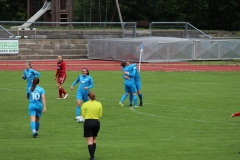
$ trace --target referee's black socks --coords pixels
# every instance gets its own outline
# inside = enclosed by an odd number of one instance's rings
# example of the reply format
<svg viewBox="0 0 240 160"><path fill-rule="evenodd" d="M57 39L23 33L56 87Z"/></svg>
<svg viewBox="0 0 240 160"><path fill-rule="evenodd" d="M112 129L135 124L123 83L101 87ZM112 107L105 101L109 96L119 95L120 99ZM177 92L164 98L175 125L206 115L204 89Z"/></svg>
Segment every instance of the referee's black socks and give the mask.
<svg viewBox="0 0 240 160"><path fill-rule="evenodd" d="M96 143L93 143L94 148L94 152L95 154L96 147Z"/></svg>
<svg viewBox="0 0 240 160"><path fill-rule="evenodd" d="M88 148L91 159L94 159L94 145L92 144L93 145L88 145Z"/></svg>

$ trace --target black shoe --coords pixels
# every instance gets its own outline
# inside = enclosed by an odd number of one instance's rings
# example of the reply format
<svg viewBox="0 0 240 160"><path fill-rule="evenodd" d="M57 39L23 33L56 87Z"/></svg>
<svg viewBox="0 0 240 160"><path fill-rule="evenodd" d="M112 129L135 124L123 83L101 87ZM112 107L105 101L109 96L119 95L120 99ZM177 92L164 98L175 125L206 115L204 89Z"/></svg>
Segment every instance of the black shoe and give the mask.
<svg viewBox="0 0 240 160"><path fill-rule="evenodd" d="M35 134L37 133L33 134L33 138L37 138L37 134Z"/></svg>
<svg viewBox="0 0 240 160"><path fill-rule="evenodd" d="M38 133L34 133L36 134L37 137L38 135Z"/></svg>
<svg viewBox="0 0 240 160"><path fill-rule="evenodd" d="M132 106L132 104L129 104L129 106Z"/></svg>
<svg viewBox="0 0 240 160"><path fill-rule="evenodd" d="M142 106L142 103L144 102L140 102L139 106Z"/></svg>
<svg viewBox="0 0 240 160"><path fill-rule="evenodd" d="M88 160L95 160L95 158L91 158Z"/></svg>

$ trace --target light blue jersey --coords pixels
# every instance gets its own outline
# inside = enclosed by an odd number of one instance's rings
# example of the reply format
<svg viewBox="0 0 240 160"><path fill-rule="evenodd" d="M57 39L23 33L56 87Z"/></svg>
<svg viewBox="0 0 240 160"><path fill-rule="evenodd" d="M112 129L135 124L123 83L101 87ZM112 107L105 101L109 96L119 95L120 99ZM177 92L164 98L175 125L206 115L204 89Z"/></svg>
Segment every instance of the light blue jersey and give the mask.
<svg viewBox="0 0 240 160"><path fill-rule="evenodd" d="M136 70L133 70L134 67L136 67L136 64L131 64L133 65L126 66L122 68L123 73L124 72L128 72L128 74L123 74L124 82L125 83L134 83L134 78Z"/></svg>
<svg viewBox="0 0 240 160"><path fill-rule="evenodd" d="M134 77L136 70L131 69L137 65L135 64L133 64L128 66L123 67L123 72L128 72L128 74L123 74L124 82L125 89L125 93L134 93L138 90L136 90L135 80L134 82Z"/></svg>
<svg viewBox="0 0 240 160"><path fill-rule="evenodd" d="M27 92L29 87L30 88L32 85L32 80L36 77L40 77L40 73L36 71L31 68L27 69L25 69L24 72L24 74L22 78L25 80L27 80Z"/></svg>
<svg viewBox="0 0 240 160"><path fill-rule="evenodd" d="M88 75L84 76L85 75L79 75L77 79L75 81L71 86L75 86L78 82L80 83L78 87L76 98L78 100L84 100L86 102L88 97L87 96L87 95L89 91L89 89L93 88L94 84L92 77ZM86 90L84 90L84 87L88 87L88 89Z"/></svg>
<svg viewBox="0 0 240 160"><path fill-rule="evenodd" d="M135 70L134 80L137 81L141 80L140 79L140 76L136 67L133 67L132 70Z"/></svg>
<svg viewBox="0 0 240 160"><path fill-rule="evenodd" d="M134 80L137 90L141 90L141 79L138 71L136 67L133 67L132 70L136 70L133 72L135 73L134 78Z"/></svg>
<svg viewBox="0 0 240 160"><path fill-rule="evenodd" d="M27 93L29 97L29 104L28 108L29 112L29 116L36 116L40 118L40 117L42 113L42 105L43 107L42 99L42 95L46 93L45 92L44 89L38 86L37 85L33 92L30 91L31 87L28 89L28 93Z"/></svg>

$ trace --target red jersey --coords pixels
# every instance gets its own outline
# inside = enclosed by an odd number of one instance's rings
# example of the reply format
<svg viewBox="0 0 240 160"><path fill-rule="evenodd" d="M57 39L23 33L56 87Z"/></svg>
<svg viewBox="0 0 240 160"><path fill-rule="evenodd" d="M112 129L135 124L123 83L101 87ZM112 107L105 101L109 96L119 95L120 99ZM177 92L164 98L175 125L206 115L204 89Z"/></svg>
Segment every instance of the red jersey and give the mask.
<svg viewBox="0 0 240 160"><path fill-rule="evenodd" d="M66 76L66 63L63 61L59 61L57 64L57 69L55 77Z"/></svg>

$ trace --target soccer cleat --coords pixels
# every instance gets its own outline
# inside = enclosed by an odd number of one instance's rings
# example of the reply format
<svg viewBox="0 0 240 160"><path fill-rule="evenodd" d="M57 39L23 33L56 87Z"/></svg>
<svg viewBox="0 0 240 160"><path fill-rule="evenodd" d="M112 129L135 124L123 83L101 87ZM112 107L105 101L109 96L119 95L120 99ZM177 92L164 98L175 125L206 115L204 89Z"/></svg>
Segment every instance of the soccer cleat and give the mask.
<svg viewBox="0 0 240 160"><path fill-rule="evenodd" d="M140 106L136 106L134 107L138 107Z"/></svg>
<svg viewBox="0 0 240 160"><path fill-rule="evenodd" d="M34 133L36 134L37 137L38 135L38 133Z"/></svg>
<svg viewBox="0 0 240 160"><path fill-rule="evenodd" d="M142 103L144 102L140 102L139 106L142 106Z"/></svg>
<svg viewBox="0 0 240 160"><path fill-rule="evenodd" d="M132 104L129 104L129 106L132 106Z"/></svg>
<svg viewBox="0 0 240 160"><path fill-rule="evenodd" d="M37 134L35 134L37 133L33 134L33 138L37 138Z"/></svg>
<svg viewBox="0 0 240 160"><path fill-rule="evenodd" d="M58 97L57 99L59 100L63 98Z"/></svg>
<svg viewBox="0 0 240 160"><path fill-rule="evenodd" d="M119 104L121 107L124 107L124 103L123 105L120 101Z"/></svg>
<svg viewBox="0 0 240 160"><path fill-rule="evenodd" d="M69 94L66 94L63 99L66 99L68 95Z"/></svg>

